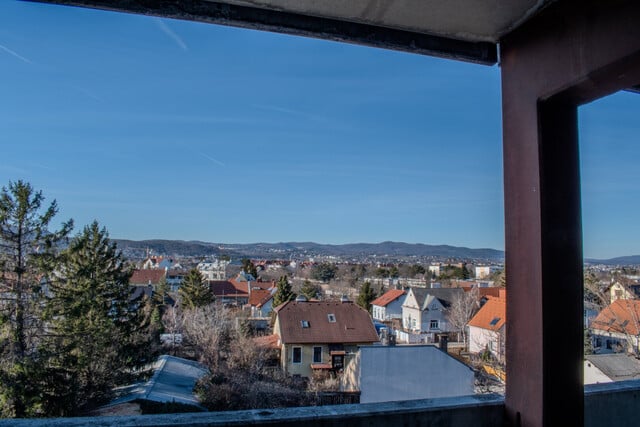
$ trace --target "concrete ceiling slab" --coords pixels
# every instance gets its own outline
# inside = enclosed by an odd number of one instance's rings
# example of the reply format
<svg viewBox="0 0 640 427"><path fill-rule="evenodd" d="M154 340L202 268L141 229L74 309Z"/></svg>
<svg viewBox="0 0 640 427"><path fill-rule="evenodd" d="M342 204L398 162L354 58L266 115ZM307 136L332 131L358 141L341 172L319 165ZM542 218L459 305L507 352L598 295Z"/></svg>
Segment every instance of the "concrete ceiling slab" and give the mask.
<svg viewBox="0 0 640 427"><path fill-rule="evenodd" d="M24 0L38 2L85 7L242 27L339 41L492 65L498 62L498 44L501 37L516 28L549 4L559 0L311 0L226 0L222 1L206 0Z"/></svg>

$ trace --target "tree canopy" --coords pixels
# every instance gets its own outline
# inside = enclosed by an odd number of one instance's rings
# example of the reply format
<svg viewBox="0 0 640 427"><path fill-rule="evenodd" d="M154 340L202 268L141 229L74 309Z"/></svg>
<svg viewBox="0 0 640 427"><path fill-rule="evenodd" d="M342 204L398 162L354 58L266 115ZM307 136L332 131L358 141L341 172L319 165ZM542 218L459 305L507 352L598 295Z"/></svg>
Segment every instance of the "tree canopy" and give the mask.
<svg viewBox="0 0 640 427"><path fill-rule="evenodd" d="M371 310L371 302L377 298L376 292L373 289L369 281L365 281L362 286L359 294L357 300L357 304L361 307L370 312Z"/></svg>
<svg viewBox="0 0 640 427"><path fill-rule="evenodd" d="M326 283L333 279L336 275L338 268L334 264L328 263L320 263L322 264L317 264L312 267L310 275L312 279L319 280Z"/></svg>
<svg viewBox="0 0 640 427"><path fill-rule="evenodd" d="M55 266L58 250L72 229L74 223L70 220L62 224L59 230L51 230L50 223L59 210L55 200L45 207L42 192L34 190L30 184L23 181L11 182L0 191L0 264L0 293L3 299L0 309L0 357L3 362L0 367L0 416L19 417L37 415L39 393L30 377L39 360L37 349L44 331L41 300L44 296L43 288L48 274Z"/></svg>
<svg viewBox="0 0 640 427"><path fill-rule="evenodd" d="M41 355L46 362L44 369L43 387L47 396L44 403L48 415L75 415L97 403L107 401L112 395L114 386L126 384L130 378L129 370L138 368L151 361L151 348L150 335L146 333L148 319L132 305L129 281L131 273L115 243L109 240L107 231L95 221L73 239L61 255L61 262L51 281L51 296L46 302L45 317L50 333L44 340Z"/></svg>
<svg viewBox="0 0 640 427"><path fill-rule="evenodd" d="M283 275L285 276L281 276L277 283L277 289L274 295L273 300L273 307L276 307L284 303L296 299L296 294L292 292L292 287L288 279L288 275Z"/></svg>
<svg viewBox="0 0 640 427"><path fill-rule="evenodd" d="M215 301L215 297L209 285L197 268L192 268L184 279L180 287L178 292L181 299L181 306L186 309L201 307L208 305Z"/></svg>

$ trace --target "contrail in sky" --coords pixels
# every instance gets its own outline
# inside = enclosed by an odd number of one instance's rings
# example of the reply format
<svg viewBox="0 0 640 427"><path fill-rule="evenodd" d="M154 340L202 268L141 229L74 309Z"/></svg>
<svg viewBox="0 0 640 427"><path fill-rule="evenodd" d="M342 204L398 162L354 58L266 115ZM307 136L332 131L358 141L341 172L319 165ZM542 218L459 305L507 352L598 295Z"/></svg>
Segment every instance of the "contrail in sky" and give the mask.
<svg viewBox="0 0 640 427"><path fill-rule="evenodd" d="M182 50L187 51L188 48L184 41L173 31L159 18L155 18L154 20L159 28L163 32L175 41Z"/></svg>
<svg viewBox="0 0 640 427"><path fill-rule="evenodd" d="M201 155L211 161L221 166L225 166L226 168L226 165L222 162L205 154L200 152Z"/></svg>
<svg viewBox="0 0 640 427"><path fill-rule="evenodd" d="M34 64L30 60L20 55L19 54L3 45L0 44L0 50L2 50L15 57L29 64Z"/></svg>

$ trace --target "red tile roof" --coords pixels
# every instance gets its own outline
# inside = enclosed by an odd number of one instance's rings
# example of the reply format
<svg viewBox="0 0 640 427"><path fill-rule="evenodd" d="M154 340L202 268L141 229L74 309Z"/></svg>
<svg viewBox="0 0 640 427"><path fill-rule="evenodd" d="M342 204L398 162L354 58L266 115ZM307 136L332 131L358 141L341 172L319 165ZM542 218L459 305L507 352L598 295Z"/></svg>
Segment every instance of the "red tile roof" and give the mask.
<svg viewBox="0 0 640 427"><path fill-rule="evenodd" d="M640 335L640 300L636 300L618 299L601 311L591 323L592 328L610 332L625 333L634 336Z"/></svg>
<svg viewBox="0 0 640 427"><path fill-rule="evenodd" d="M271 291L262 289L252 289L252 290L249 296L248 305L255 307L260 307L270 300L273 296Z"/></svg>
<svg viewBox="0 0 640 427"><path fill-rule="evenodd" d="M372 301L371 304L377 306L384 307L407 293L403 290L393 289L388 291L381 296Z"/></svg>
<svg viewBox="0 0 640 427"><path fill-rule="evenodd" d="M489 330L496 331L500 329L506 322L506 300L502 298L497 298L489 296L487 297L487 302L482 307L468 323L469 326L473 326Z"/></svg>
<svg viewBox="0 0 640 427"><path fill-rule="evenodd" d="M372 319L368 312L352 302L328 301L290 301L279 306L275 309L278 318L279 332L281 340L285 344L296 343L323 343L328 344L349 343L353 344L360 343L367 343L371 344L379 341ZM332 315L332 322L329 315Z"/></svg>
<svg viewBox="0 0 640 427"><path fill-rule="evenodd" d="M130 285L139 285L158 284L161 278L165 277L166 271L163 269L136 269L133 273L129 281Z"/></svg>

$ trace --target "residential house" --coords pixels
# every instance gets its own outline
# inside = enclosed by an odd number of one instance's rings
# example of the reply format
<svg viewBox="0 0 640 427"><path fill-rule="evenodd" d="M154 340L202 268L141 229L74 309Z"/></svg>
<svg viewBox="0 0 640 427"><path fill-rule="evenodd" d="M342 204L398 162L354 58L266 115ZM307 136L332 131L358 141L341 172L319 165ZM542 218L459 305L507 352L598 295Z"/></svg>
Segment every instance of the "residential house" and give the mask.
<svg viewBox="0 0 640 427"><path fill-rule="evenodd" d="M169 269L166 273L166 281L170 288L172 292L177 292L184 278L188 273L187 271L183 270L173 269Z"/></svg>
<svg viewBox="0 0 640 427"><path fill-rule="evenodd" d="M208 283L212 292L217 300L225 305L241 307L248 303L249 297L249 290L246 283L242 284L231 280L210 280Z"/></svg>
<svg viewBox="0 0 640 427"><path fill-rule="evenodd" d="M386 292L382 295L371 302L373 319L382 322L394 319L402 319L402 305L407 293L405 290L397 289L393 289Z"/></svg>
<svg viewBox="0 0 640 427"><path fill-rule="evenodd" d="M167 271L164 269L136 269L129 280L129 284L133 286L151 286L154 288L158 285L163 278L166 278Z"/></svg>
<svg viewBox="0 0 640 427"><path fill-rule="evenodd" d="M475 278L478 279L483 279L493 274L494 273L503 269L503 267L495 265L484 266L482 265L477 265L479 266L475 266Z"/></svg>
<svg viewBox="0 0 640 427"><path fill-rule="evenodd" d="M249 302L251 295L254 291L261 291L265 290L272 291L276 286L276 281L245 280L247 276L252 277L251 275L240 275L234 279L224 280L216 280L208 281L210 287L216 299L224 304L241 307L245 307ZM266 297L266 294L258 292L262 295ZM243 279L238 280L239 276Z"/></svg>
<svg viewBox="0 0 640 427"><path fill-rule="evenodd" d="M615 353L627 351L639 354L640 322L640 300L632 299L617 299L608 306L601 310L599 314L591 321L591 329L594 351L596 353Z"/></svg>
<svg viewBox="0 0 640 427"><path fill-rule="evenodd" d="M335 372L342 370L346 361L358 352L360 346L373 344L379 342L379 338L369 313L351 301L344 299L340 301L308 301L300 295L296 300L284 303L275 308L276 318L274 326L274 334L278 336L281 348L280 360L282 369L289 374L310 378L314 371Z"/></svg>
<svg viewBox="0 0 640 427"><path fill-rule="evenodd" d="M506 299L502 298L488 297L485 303L471 320L467 324L468 328L469 346L469 352L479 354L488 350L498 361L503 361L505 354L505 336L506 314Z"/></svg>
<svg viewBox="0 0 640 427"><path fill-rule="evenodd" d="M610 285L608 291L610 295L610 303L612 303L618 299L636 299L640 298L640 284L634 283L625 283L617 281Z"/></svg>
<svg viewBox="0 0 640 427"><path fill-rule="evenodd" d="M584 367L584 384L603 383L636 379L640 379L640 360L627 354L617 353L619 354L593 354L585 356Z"/></svg>
<svg viewBox="0 0 640 427"><path fill-rule="evenodd" d="M506 299L506 289L502 287L497 287L493 286L489 287L480 286L479 284L475 283L474 284L465 286L460 286L467 292L473 291L477 293L479 307L483 306L490 297L498 298L502 298Z"/></svg>
<svg viewBox="0 0 640 427"><path fill-rule="evenodd" d="M359 352L348 363L340 380L340 391L360 391L360 403L369 403L470 395L474 394L474 372L470 367L434 345L407 345L397 346L376 345L372 346L361 346Z"/></svg>
<svg viewBox="0 0 640 427"><path fill-rule="evenodd" d="M272 310L273 296L278 288L275 286L269 289L260 289L262 288L253 289L249 295L248 304L251 310L251 317L268 317Z"/></svg>
<svg viewBox="0 0 640 427"><path fill-rule="evenodd" d="M162 256L148 256L146 260L142 264L141 268L146 270L147 269L165 269L175 268L175 261L171 258L166 258Z"/></svg>
<svg viewBox="0 0 640 427"><path fill-rule="evenodd" d="M230 262L228 261L215 259L215 260L206 262L202 262L198 263L196 267L201 274L204 278L204 279L209 281L216 280L221 281L226 279L226 269Z"/></svg>
<svg viewBox="0 0 640 427"><path fill-rule="evenodd" d="M409 288L408 292L402 304L402 312L403 328L413 334L422 335L423 339L429 342L436 342L438 335L450 332L458 332L451 330L446 311L454 299L460 297L464 291L460 288Z"/></svg>

